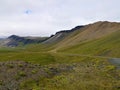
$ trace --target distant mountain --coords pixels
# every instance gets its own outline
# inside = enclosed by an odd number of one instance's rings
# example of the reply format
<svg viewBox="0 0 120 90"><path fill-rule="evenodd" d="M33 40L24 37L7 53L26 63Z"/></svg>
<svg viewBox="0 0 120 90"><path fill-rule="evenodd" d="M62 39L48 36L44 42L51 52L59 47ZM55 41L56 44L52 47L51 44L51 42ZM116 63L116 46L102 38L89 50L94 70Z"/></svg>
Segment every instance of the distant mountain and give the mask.
<svg viewBox="0 0 120 90"><path fill-rule="evenodd" d="M3 40L5 38L0 38L0 40Z"/></svg>
<svg viewBox="0 0 120 90"><path fill-rule="evenodd" d="M2 45L0 46L4 46L15 47L21 45L25 45L35 43L39 43L44 41L49 37L21 37L16 35L12 35L7 38L3 40L2 40L0 44Z"/></svg>

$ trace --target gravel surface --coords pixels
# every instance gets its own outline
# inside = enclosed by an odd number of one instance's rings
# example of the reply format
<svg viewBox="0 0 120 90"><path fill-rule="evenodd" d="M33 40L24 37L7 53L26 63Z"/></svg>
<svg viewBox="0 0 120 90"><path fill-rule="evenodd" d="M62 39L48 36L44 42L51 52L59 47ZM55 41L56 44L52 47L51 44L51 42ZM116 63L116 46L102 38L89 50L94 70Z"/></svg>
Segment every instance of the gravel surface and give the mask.
<svg viewBox="0 0 120 90"><path fill-rule="evenodd" d="M108 61L114 65L116 65L120 70L120 58L113 58Z"/></svg>

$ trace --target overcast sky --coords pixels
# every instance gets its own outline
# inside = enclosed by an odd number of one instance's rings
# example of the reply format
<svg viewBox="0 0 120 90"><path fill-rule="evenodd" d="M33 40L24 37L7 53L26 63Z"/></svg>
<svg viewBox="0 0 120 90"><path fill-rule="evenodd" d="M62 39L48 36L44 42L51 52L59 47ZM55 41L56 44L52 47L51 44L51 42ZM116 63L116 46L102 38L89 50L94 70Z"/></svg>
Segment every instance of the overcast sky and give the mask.
<svg viewBox="0 0 120 90"><path fill-rule="evenodd" d="M7 36L13 34L19 35L22 36L49 36L57 31L61 30L70 29L78 25L82 25L98 21L115 21L119 22L120 20L120 0L0 0L0 36Z"/></svg>

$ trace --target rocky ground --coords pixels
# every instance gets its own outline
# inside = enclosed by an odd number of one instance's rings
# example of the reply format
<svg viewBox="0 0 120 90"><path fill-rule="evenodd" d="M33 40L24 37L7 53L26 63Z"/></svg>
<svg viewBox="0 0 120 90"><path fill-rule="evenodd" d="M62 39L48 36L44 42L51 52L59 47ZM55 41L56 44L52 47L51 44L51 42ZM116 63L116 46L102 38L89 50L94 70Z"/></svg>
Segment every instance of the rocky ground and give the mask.
<svg viewBox="0 0 120 90"><path fill-rule="evenodd" d="M60 65L60 68L57 64L57 68L55 65L54 68L50 66L49 67L47 66L42 66L39 64L34 64L22 61L8 61L6 62L0 62L0 90L19 90L20 87L19 87L21 83L22 82L26 81L30 79L36 81L37 83L37 79L38 81L40 77L46 77L48 78L61 73L62 72L70 71L74 68L72 66L68 66Z"/></svg>
<svg viewBox="0 0 120 90"><path fill-rule="evenodd" d="M45 65L35 64L28 62L17 60L16 61L12 61L0 62L0 90L88 90L89 87L89 90L97 90L97 88L100 90L119 90L120 88L120 75L119 70L116 70L116 67L107 63L103 62L98 64L98 61L97 63L91 62L86 62L66 64L62 63L63 64L53 64Z"/></svg>

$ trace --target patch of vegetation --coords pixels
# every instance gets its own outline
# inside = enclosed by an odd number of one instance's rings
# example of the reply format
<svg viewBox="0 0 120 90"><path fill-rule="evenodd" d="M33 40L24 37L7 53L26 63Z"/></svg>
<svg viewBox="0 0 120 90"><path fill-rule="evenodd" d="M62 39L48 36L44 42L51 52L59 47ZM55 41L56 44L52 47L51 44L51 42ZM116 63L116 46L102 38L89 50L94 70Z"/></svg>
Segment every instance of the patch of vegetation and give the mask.
<svg viewBox="0 0 120 90"><path fill-rule="evenodd" d="M0 82L0 86L3 85L3 81L1 79Z"/></svg>
<svg viewBox="0 0 120 90"><path fill-rule="evenodd" d="M39 71L35 69L31 71L33 75L34 74L35 74Z"/></svg>
<svg viewBox="0 0 120 90"><path fill-rule="evenodd" d="M12 64L7 64L8 68L14 68L14 65Z"/></svg>

